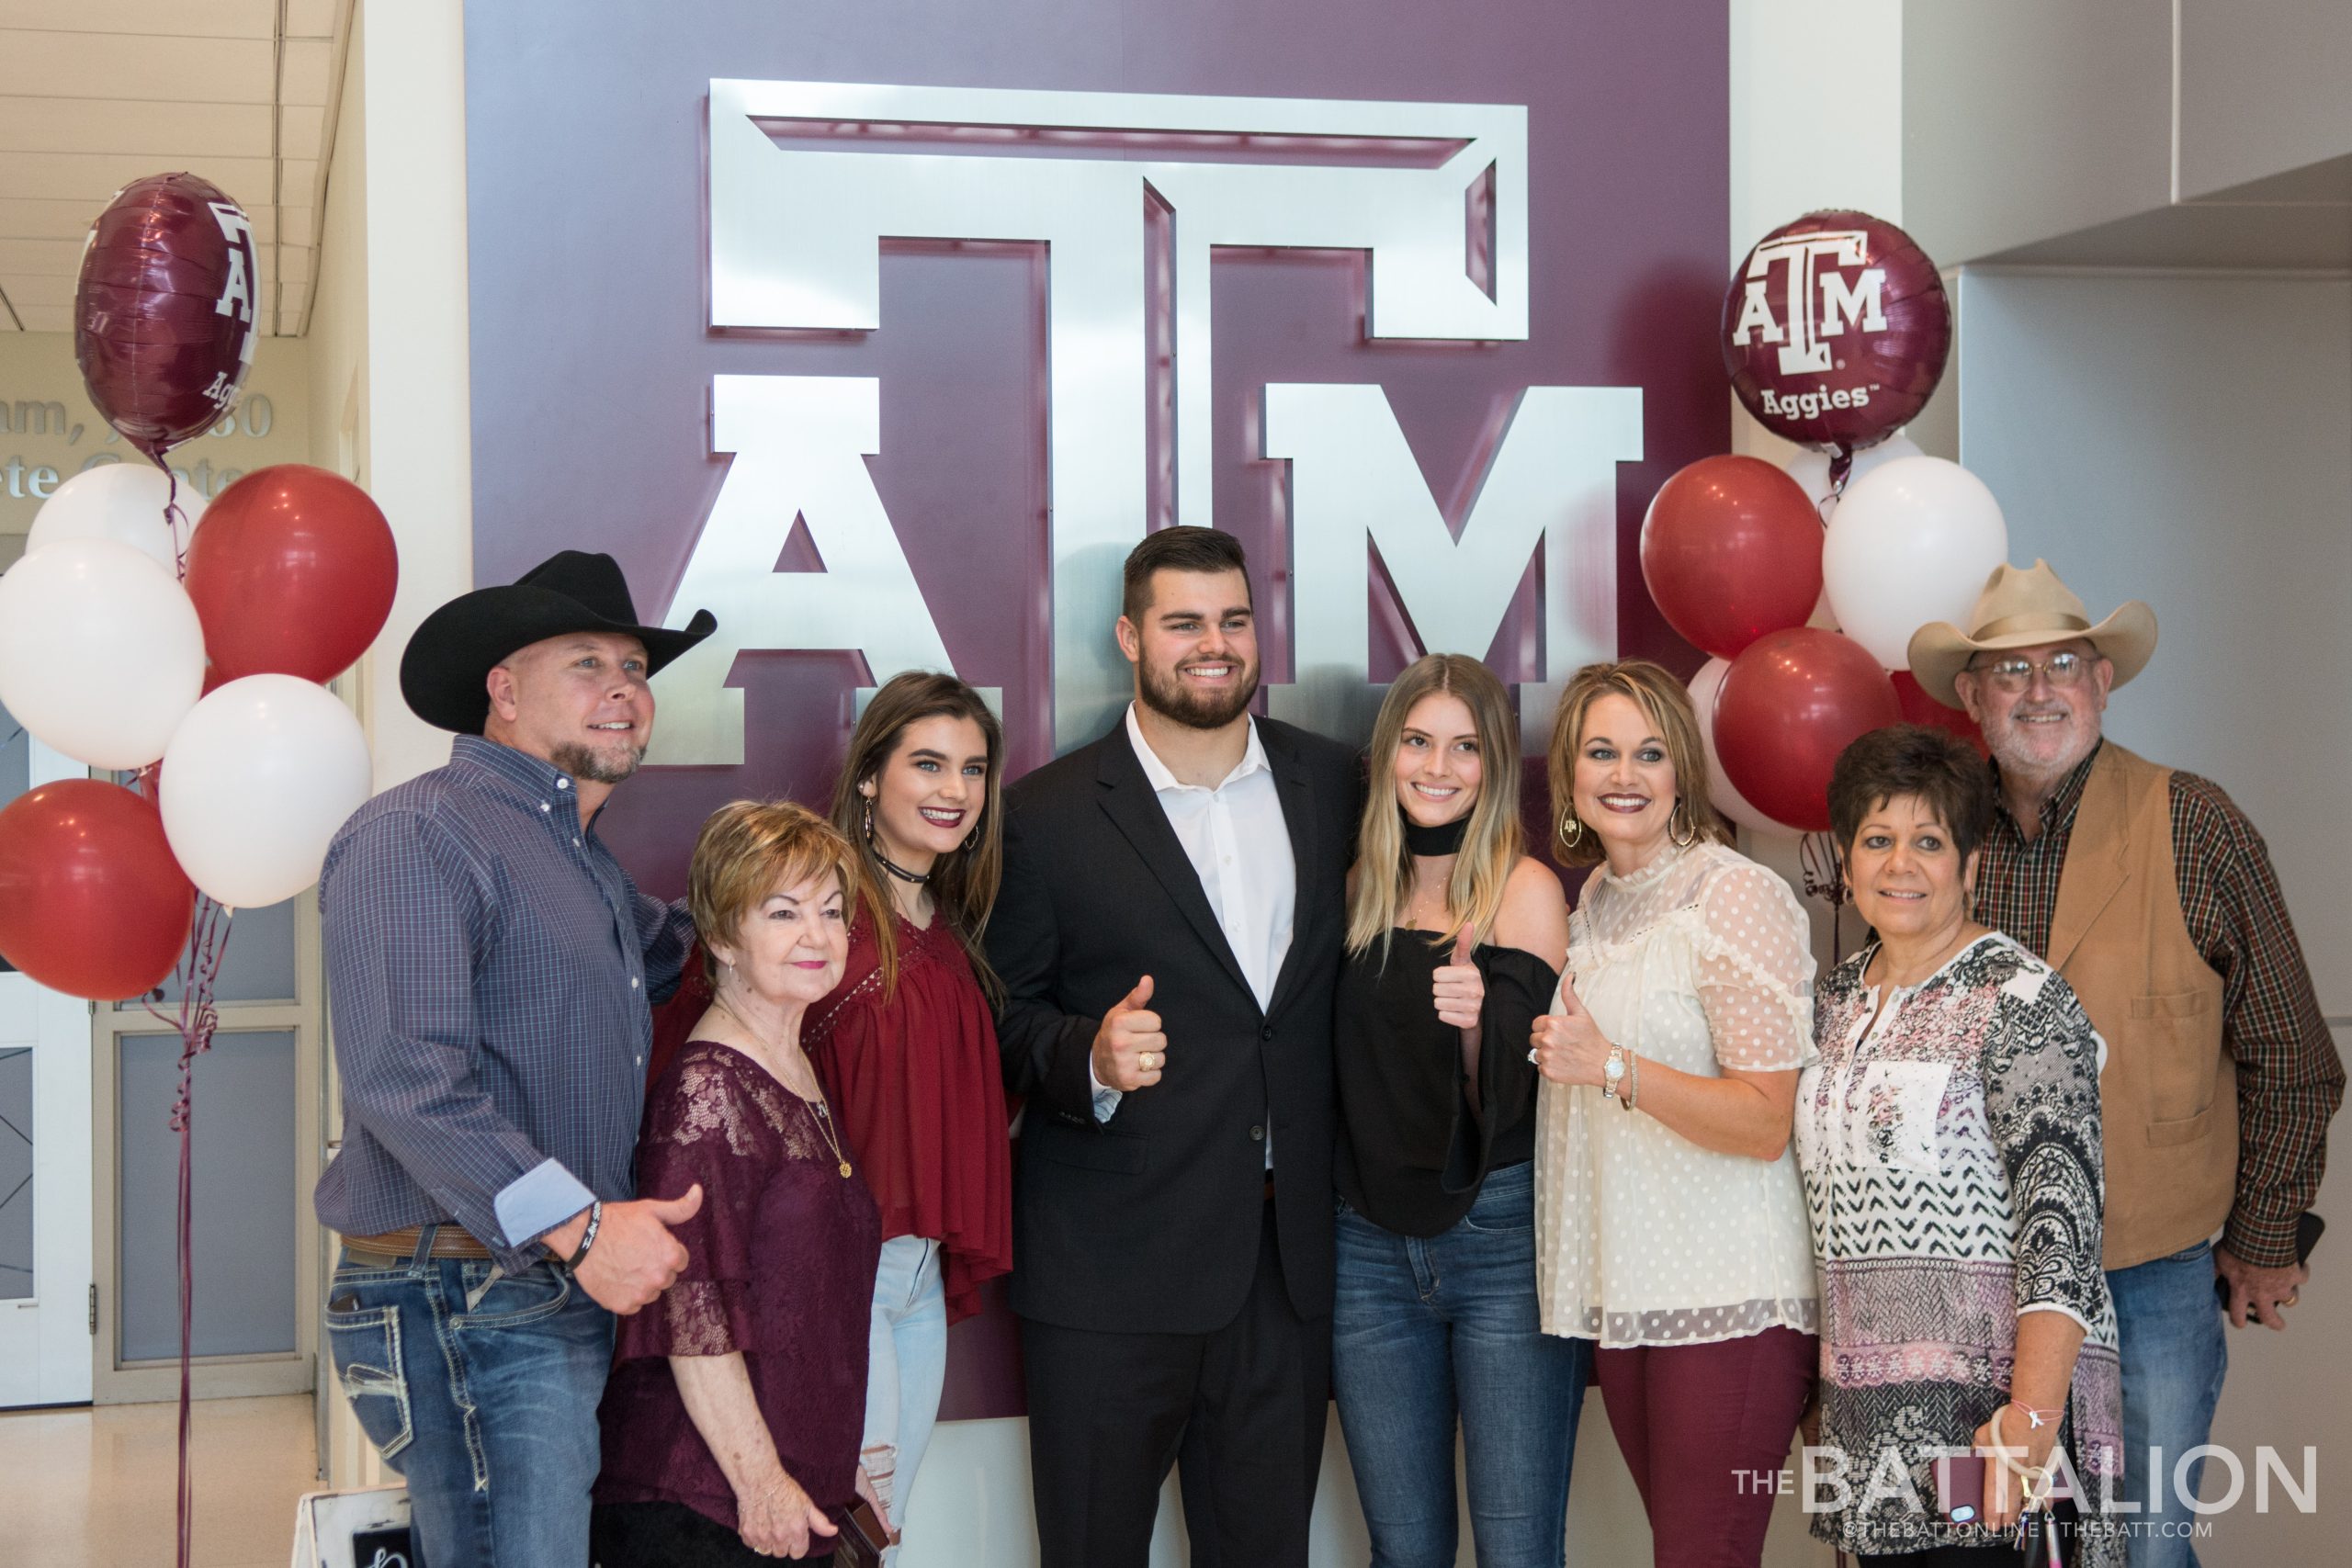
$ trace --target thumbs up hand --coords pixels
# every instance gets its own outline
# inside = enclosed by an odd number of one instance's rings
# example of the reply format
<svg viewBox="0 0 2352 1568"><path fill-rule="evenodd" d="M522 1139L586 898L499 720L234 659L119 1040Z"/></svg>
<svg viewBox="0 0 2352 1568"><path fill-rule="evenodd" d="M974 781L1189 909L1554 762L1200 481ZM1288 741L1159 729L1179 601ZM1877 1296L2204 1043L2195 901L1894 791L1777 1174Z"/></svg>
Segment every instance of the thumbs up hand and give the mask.
<svg viewBox="0 0 2352 1568"><path fill-rule="evenodd" d="M1147 1008L1155 988L1152 977L1147 975L1102 1019L1091 1047L1094 1076L1106 1087L1126 1092L1158 1084L1165 1068L1167 1045L1159 1015Z"/></svg>
<svg viewBox="0 0 2352 1568"><path fill-rule="evenodd" d="M1600 1087L1611 1045L1576 993L1572 977L1564 978L1555 998L1555 1011L1534 1019L1531 1033L1531 1058L1546 1079L1560 1085L1584 1084Z"/></svg>
<svg viewBox="0 0 2352 1568"><path fill-rule="evenodd" d="M1433 1001L1440 1021L1457 1029L1471 1032L1478 1030L1484 997L1484 977L1473 961L1475 933L1466 926L1455 942L1450 962L1433 972Z"/></svg>

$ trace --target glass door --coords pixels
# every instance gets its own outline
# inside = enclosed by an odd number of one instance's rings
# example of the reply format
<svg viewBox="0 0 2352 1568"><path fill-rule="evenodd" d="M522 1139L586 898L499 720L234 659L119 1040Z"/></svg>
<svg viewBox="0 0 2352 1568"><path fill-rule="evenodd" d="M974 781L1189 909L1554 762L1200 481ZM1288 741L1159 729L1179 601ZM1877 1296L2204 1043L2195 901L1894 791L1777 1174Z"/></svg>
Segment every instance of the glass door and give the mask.
<svg viewBox="0 0 2352 1568"><path fill-rule="evenodd" d="M89 1004L37 985L0 959L0 1408L88 1402L93 1394L92 1089ZM34 785L84 774L79 765L37 742L0 709L0 808Z"/></svg>

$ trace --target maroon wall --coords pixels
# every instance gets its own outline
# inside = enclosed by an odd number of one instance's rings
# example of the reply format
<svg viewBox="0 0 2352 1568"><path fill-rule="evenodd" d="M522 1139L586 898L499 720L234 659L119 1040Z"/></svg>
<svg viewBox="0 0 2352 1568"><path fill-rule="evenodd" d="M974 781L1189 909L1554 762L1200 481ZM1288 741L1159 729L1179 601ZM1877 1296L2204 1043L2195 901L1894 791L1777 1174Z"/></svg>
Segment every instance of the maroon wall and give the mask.
<svg viewBox="0 0 2352 1568"><path fill-rule="evenodd" d="M476 581L506 581L562 547L608 550L621 560L649 615L668 602L726 468L708 450L708 388L717 372L878 377L884 450L869 466L960 673L1003 689L1016 765L1041 761L1049 663L1042 263L1035 247L885 246L879 330L854 339L716 333L706 328L705 107L710 76L1128 92L1525 104L1529 110L1531 338L1495 345L1371 344L1363 339L1363 265L1346 254L1226 254L1215 270L1216 520L1250 543L1269 629L1287 625L1278 563L1267 558L1283 474L1244 449L1250 402L1267 380L1380 382L1450 523L1461 526L1496 412L1530 384L1640 387L1646 461L1620 468L1620 646L1690 671L1700 658L1665 628L1641 584L1634 544L1646 499L1675 468L1728 446L1728 407L1715 337L1727 253L1727 19L1720 0L943 0L811 4L775 0L472 0L466 16ZM734 674L747 694L744 767L651 769L618 793L601 829L650 892L680 893L695 828L712 807L742 795L828 795L863 669L852 654L746 655ZM1506 678L1521 678L1532 589L1495 645ZM1390 646L1372 655L1377 679L1419 650ZM1289 667L1279 641L1266 651L1270 674Z"/></svg>

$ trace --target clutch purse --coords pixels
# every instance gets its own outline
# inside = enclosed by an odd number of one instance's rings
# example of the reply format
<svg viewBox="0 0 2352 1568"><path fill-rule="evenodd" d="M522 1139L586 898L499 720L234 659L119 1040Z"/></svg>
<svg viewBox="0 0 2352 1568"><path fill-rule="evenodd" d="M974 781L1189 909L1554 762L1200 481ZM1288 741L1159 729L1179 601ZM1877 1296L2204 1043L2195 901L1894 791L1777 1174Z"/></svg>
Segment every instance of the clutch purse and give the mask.
<svg viewBox="0 0 2352 1568"><path fill-rule="evenodd" d="M843 1519L833 1547L833 1562L837 1568L882 1568L885 1549L898 1542L897 1533L887 1530L871 1502L860 1496Z"/></svg>

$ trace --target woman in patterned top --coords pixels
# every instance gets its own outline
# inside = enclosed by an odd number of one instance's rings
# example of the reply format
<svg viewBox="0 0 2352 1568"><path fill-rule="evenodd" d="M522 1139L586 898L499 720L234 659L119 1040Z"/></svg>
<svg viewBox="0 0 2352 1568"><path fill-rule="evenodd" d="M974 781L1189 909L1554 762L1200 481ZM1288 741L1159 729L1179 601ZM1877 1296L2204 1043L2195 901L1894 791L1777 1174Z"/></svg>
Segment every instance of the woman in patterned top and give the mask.
<svg viewBox="0 0 2352 1568"><path fill-rule="evenodd" d="M1750 1478L1781 1469L1814 1380L1817 1291L1801 1190L1788 1145L1798 1070L1810 1052L1813 964L1804 915L1783 881L1728 847L1728 830L1708 804L1706 760L1687 692L1665 669L1639 660L1580 670L1561 699L1548 757L1559 847L1572 863L1597 863L1570 922L1570 975L1532 1032L1539 1071L1536 1232L1543 1328L1599 1343L1594 1359L1611 1424L1646 1506L1657 1568L1738 1567L1759 1562L1774 1497Z"/></svg>
<svg viewBox="0 0 2352 1568"><path fill-rule="evenodd" d="M1900 725L1862 737L1838 759L1829 794L1833 829L1858 910L1879 938L1821 981L1815 1021L1818 1055L1800 1079L1796 1135L1825 1294L1821 1432L1826 1472L1846 1483L1812 1514L1814 1533L1873 1564L1997 1563L2020 1560L2002 1530L2018 1517L2021 1474L2059 1460L2060 1507L2076 1568L2123 1562L2121 1536L2083 1523L2120 1474L2120 1393L2115 1321L2101 1269L2100 1043L2067 983L2015 942L1969 918L1976 855L1993 808L1985 766L1973 750L1939 730ZM1982 1499L1939 1497L1934 1459L1975 1449L1988 1455ZM1952 1524L1945 1510L1973 1502L1977 1518Z"/></svg>
<svg viewBox="0 0 2352 1568"><path fill-rule="evenodd" d="M689 903L713 973L714 1000L648 1096L638 1154L640 1190L677 1193L698 1182L706 1196L696 1214L673 1228L689 1260L665 1294L619 1325L616 1359L600 1411L604 1464L594 1492L594 1558L605 1568L747 1568L771 1558L830 1559L843 1517L867 1488L857 1458L865 1386L867 1313L878 1249L876 1212L799 1041L808 1009L838 983L848 946L848 912L863 887L852 845L820 818L798 806L738 802L716 811L701 829L689 873Z"/></svg>

